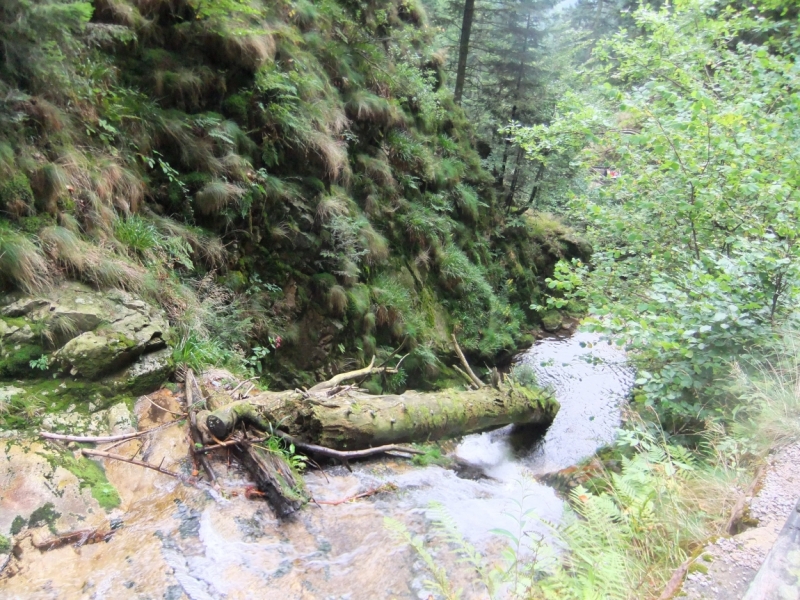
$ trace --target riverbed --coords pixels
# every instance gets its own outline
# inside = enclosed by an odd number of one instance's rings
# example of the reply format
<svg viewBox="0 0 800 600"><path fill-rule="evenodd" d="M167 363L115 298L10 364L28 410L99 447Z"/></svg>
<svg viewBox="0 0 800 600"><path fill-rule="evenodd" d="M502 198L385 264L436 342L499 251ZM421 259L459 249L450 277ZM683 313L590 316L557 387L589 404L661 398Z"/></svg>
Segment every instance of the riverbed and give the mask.
<svg viewBox="0 0 800 600"><path fill-rule="evenodd" d="M336 505L311 504L287 522L277 522L264 502L245 498L246 478L222 456L215 458L224 489L236 492L226 498L189 487L157 473L122 463L109 464L106 475L119 490L123 503L108 516L117 530L108 542L41 552L23 540L16 574L0 583L3 598L155 598L200 600L226 598L358 600L434 598L430 572L419 555L393 529L418 537L466 598L486 598L486 590L475 573L442 538L436 523L448 522L454 533L485 556L486 566L498 562L506 539L497 535L497 528L513 532L529 543L549 534L549 524L558 523L565 507L553 489L539 482L537 477L576 464L613 439L634 376L621 351L590 333L577 333L569 337L544 339L517 358L534 371L540 385L550 387L562 406L556 420L545 432L512 427L466 437L450 447L454 465L418 467L396 457L355 464L351 473L339 466L306 474L308 489L316 500L334 501L375 489L385 490L365 498ZM165 429L141 451L152 461L174 466L186 458L186 436L176 427ZM149 427L172 419L144 402L136 406L140 427ZM133 454L137 440L114 451Z"/></svg>

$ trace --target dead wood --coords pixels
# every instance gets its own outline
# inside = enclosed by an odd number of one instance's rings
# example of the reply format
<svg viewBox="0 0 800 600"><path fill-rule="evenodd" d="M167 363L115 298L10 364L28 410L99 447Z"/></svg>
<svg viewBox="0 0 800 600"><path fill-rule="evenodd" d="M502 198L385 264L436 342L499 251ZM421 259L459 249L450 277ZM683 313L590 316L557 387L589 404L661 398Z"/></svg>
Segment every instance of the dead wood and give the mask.
<svg viewBox="0 0 800 600"><path fill-rule="evenodd" d="M464 377L468 383L469 387L472 389L481 389L475 383L471 377L463 370L456 365L453 365L454 370Z"/></svg>
<svg viewBox="0 0 800 600"><path fill-rule="evenodd" d="M403 359L399 361L397 366L393 368L389 368L384 366L374 367L375 361L374 355L368 366L361 369L338 374L332 378L324 382L319 383L308 390L309 393L319 393L331 388L335 388L345 381L349 381L360 378L365 378L370 375L380 373L396 373L399 366Z"/></svg>
<svg viewBox="0 0 800 600"><path fill-rule="evenodd" d="M123 441L140 437L184 421L184 419L177 419L147 430L111 436L79 436L59 434L43 431L40 432L40 437L52 440L83 443L94 443L99 444L117 442Z"/></svg>
<svg viewBox="0 0 800 600"><path fill-rule="evenodd" d="M383 492L394 491L398 488L393 483L387 483L372 489L350 496L337 500L330 501L326 500L320 500L314 499L314 502L319 505L329 505L334 506L343 504L354 500L369 497Z"/></svg>
<svg viewBox="0 0 800 600"><path fill-rule="evenodd" d="M375 396L348 389L333 397L319 396L299 391L263 392L247 400L231 402L206 415L206 427L217 438L224 441L241 423L267 433L279 427L297 441L328 449L347 451L367 449L377 446L442 439L490 429L513 423L550 423L558 410L558 404L548 393L509 383L497 389L487 385L478 390L459 391L451 389L427 393L407 392L403 394Z"/></svg>
<svg viewBox="0 0 800 600"><path fill-rule="evenodd" d="M88 544L103 542L107 542L114 534L113 530L94 529L92 530L82 530L64 533L40 542L35 541L32 537L31 541L32 545L41 551L48 551L68 545L74 545L78 547Z"/></svg>
<svg viewBox="0 0 800 600"><path fill-rule="evenodd" d="M230 444L233 455L248 472L257 486L258 490L266 499L278 517L289 516L308 502L309 498L304 489L302 478L296 474L283 455L258 446L256 440L236 439ZM270 424L260 419L257 414L248 412L246 401L233 402L229 395L217 394L209 402L210 408L216 409L205 417L205 426L217 443L217 447L225 447L229 443L228 437L237 429L237 425L250 425L262 431L271 431ZM230 430L219 427L218 415L237 413L230 419L236 423ZM260 441L267 441L267 436Z"/></svg>
<svg viewBox="0 0 800 600"><path fill-rule="evenodd" d="M690 557L683 562L674 572L658 600L670 600L679 590L691 564L695 559L694 557Z"/></svg>
<svg viewBox="0 0 800 600"><path fill-rule="evenodd" d="M184 400L186 409L189 415L190 452L195 464L200 464L206 473L209 479L212 483L216 481L216 476L207 457L203 454L197 452L197 447L203 445L203 440L197 425L197 414L194 408L193 398L195 389L199 390L193 373L191 369L187 369L185 376L185 396Z"/></svg>
<svg viewBox="0 0 800 600"><path fill-rule="evenodd" d="M728 520L725 527L725 531L730 535L736 534L743 516L746 503L748 498L752 496L760 482L763 475L766 470L766 465L762 465L757 469L752 482L748 488L739 498L732 509Z"/></svg>
<svg viewBox="0 0 800 600"><path fill-rule="evenodd" d="M457 341L455 334L451 335L455 350L461 362L469 377L477 388L479 389L485 386L485 385L475 374L470 366Z"/></svg>
<svg viewBox="0 0 800 600"><path fill-rule="evenodd" d="M136 459L130 458L120 455L97 450L93 450L84 448L80 452L85 456L93 456L120 461L154 470L158 472L175 478L187 484L194 485L194 482L179 473L166 469L159 465L152 464Z"/></svg>

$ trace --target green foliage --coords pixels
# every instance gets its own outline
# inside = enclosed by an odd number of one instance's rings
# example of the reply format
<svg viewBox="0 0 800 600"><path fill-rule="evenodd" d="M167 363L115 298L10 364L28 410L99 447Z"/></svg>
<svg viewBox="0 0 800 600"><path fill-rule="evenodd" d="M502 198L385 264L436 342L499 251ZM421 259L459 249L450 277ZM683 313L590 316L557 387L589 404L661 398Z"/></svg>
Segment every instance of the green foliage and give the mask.
<svg viewBox="0 0 800 600"><path fill-rule="evenodd" d="M306 468L307 464L308 458L298 453L293 443L288 442L279 436L271 435L264 443L257 446L283 458L289 465L292 470L296 472L300 472Z"/></svg>
<svg viewBox="0 0 800 600"><path fill-rule="evenodd" d="M212 338L204 338L193 331L189 331L182 334L173 351L173 359L178 366L185 366L197 372L202 372L205 368L213 366L222 366L229 363L235 359L235 355L220 342Z"/></svg>
<svg viewBox="0 0 800 600"><path fill-rule="evenodd" d="M36 369L40 370L45 371L49 368L49 360L48 356L43 354L38 359L30 360L29 363L31 369Z"/></svg>
<svg viewBox="0 0 800 600"><path fill-rule="evenodd" d="M513 367L509 374L509 375L517 384L534 389L538 387L536 374L531 366L524 364L518 364Z"/></svg>
<svg viewBox="0 0 800 600"><path fill-rule="evenodd" d="M797 203L795 157L800 128L798 112L783 90L796 84L791 58L770 51L769 46L743 42L758 25L748 14L726 9L712 15L701 2L687 1L667 10L640 9L631 16L644 34L632 38L621 33L597 45L598 66L591 74L602 83L566 97L553 123L520 131L519 139L535 160L548 160L556 151L583 161L585 176L575 183L570 215L586 222L598 251L583 294L589 299L598 329L626 342L640 367L638 399L659 409L676 426L689 420L698 423L715 414L726 416L724 394L715 383L725 373L732 357L754 351L795 306L798 289ZM606 164L622 174L618 178L592 182L598 176L587 168ZM556 286L571 285L571 276L558 276Z"/></svg>
<svg viewBox="0 0 800 600"><path fill-rule="evenodd" d="M101 7L71 0L11 0L0 10L0 37L4 55L0 71L0 210L15 226L3 227L0 242L0 276L4 287L36 291L70 276L99 287L124 287L163 305L183 333L176 356L180 363L209 364L251 356L251 348L266 348L271 334L295 329L309 311L320 310L343 327L332 344L348 352L398 344L407 334L421 350L408 358L409 377L437 372L435 354L450 351L442 342L453 327L464 326L464 347L487 356L513 346L530 314L523 312L539 275L529 274L517 297L507 292L512 272L529 266L499 257L522 255L530 245L524 236L506 234L504 207L496 203L491 179L473 148L470 124L443 84L442 57L429 52L434 34L417 2L390 0L376 7L343 1L271 3L260 0L188 1L172 7L167 19L163 3L122 0ZM191 278L230 270L252 280L290 282L291 297L253 286L245 298L211 301ZM316 273L331 273L336 279L321 295L306 288ZM276 356L249 365L276 368ZM225 277L238 286L243 277Z"/></svg>

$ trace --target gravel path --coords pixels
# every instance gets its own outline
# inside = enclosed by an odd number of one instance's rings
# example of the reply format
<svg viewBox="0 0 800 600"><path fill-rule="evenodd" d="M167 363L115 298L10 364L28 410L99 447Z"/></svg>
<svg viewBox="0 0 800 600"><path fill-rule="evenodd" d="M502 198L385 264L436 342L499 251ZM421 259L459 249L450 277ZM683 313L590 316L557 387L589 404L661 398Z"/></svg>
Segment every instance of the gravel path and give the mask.
<svg viewBox="0 0 800 600"><path fill-rule="evenodd" d="M786 447L768 459L768 465L762 488L750 502L749 511L750 517L759 520L759 525L730 538L722 538L706 547L703 553L690 570L679 597L691 600L736 600L742 598L775 541L788 516L794 508L800 491L800 442Z"/></svg>

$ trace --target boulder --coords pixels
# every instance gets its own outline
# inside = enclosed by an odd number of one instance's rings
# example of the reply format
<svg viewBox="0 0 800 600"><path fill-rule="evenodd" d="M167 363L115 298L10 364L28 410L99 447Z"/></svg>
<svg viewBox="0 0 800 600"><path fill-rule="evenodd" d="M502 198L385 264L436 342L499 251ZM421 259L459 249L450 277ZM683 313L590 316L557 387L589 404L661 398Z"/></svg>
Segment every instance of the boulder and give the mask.
<svg viewBox="0 0 800 600"><path fill-rule="evenodd" d="M563 316L558 310L550 309L541 314L542 327L549 332L556 332L562 327L563 321Z"/></svg>
<svg viewBox="0 0 800 600"><path fill-rule="evenodd" d="M140 357L165 349L167 345L168 323L164 314L130 293L119 290L100 292L78 283L68 282L38 297L8 295L0 312L0 378L31 376L31 362L47 354L50 369L61 369L73 376L94 381L114 375L116 384L123 382L139 391L145 387L154 388L169 374L170 361L164 352L141 362ZM130 366L128 372L119 373Z"/></svg>

